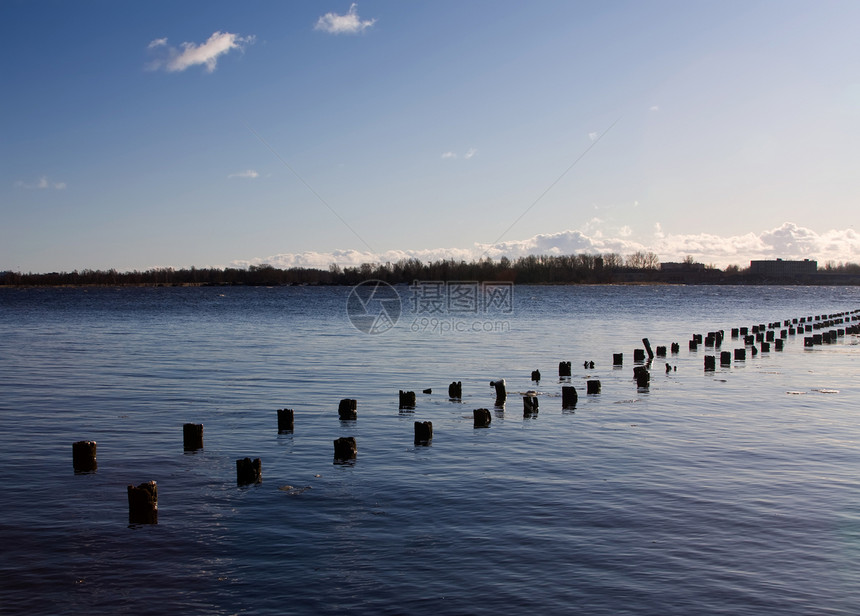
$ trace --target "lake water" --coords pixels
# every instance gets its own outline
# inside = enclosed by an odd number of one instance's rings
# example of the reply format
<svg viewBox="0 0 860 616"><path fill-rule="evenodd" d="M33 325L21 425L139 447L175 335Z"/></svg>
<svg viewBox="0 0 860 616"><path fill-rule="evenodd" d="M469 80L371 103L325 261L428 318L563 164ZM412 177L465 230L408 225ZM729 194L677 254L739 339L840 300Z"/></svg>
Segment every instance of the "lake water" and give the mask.
<svg viewBox="0 0 860 616"><path fill-rule="evenodd" d="M809 349L798 335L786 340L785 351L764 353L705 373L702 359L713 350L687 348L692 334L725 329L724 351L745 346L728 336L731 328L859 309L860 288L622 286L510 287L497 305L435 304L435 288L398 287L403 309L395 326L383 334L364 334L349 321L349 288L208 288L0 289L0 466L4 473L0 521L0 612L7 614L517 614L857 614L860 604L860 344L855 334ZM129 525L126 486L152 480L158 482L158 525ZM655 347L680 342L680 353L654 362L650 389L638 389L633 379L633 352L647 336ZM75 475L70 448L78 440L98 441L98 471ZM558 362L570 360L579 401L575 410L562 410ZM237 487L235 460L261 457L263 483ZM332 440L354 435L359 450L354 464L334 464ZM182 424L204 424L204 450L183 452ZM413 422L433 421L433 440L428 447L413 444ZM276 409L295 409L295 432L278 435ZM358 420L340 422L337 411L340 398L357 399ZM520 391L539 391L539 413L524 418ZM490 379L506 378L508 403L496 409ZM493 412L490 428L474 429L472 411L483 406ZM418 404L412 412L398 409L398 390L416 391ZM462 381L463 400L448 400L450 382ZM601 394L585 395L587 379L601 380ZM612 354L624 352L624 366L612 367ZM539 385L529 379L535 368L543 374Z"/></svg>

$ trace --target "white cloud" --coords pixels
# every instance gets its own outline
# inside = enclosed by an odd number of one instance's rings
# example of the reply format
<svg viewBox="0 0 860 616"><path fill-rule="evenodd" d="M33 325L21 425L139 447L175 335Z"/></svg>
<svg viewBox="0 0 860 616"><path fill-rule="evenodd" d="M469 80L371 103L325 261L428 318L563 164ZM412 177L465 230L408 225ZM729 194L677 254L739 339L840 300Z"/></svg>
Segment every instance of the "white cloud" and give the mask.
<svg viewBox="0 0 860 616"><path fill-rule="evenodd" d="M34 183L29 183L22 181L16 181L15 185L20 188L29 189L45 189L62 190L66 188L67 186L65 182L58 182L50 181L46 176L42 176Z"/></svg>
<svg viewBox="0 0 860 616"><path fill-rule="evenodd" d="M599 133L597 132L589 132L588 134L588 138L592 141L594 141L599 137Z"/></svg>
<svg viewBox="0 0 860 616"><path fill-rule="evenodd" d="M476 148L470 148L463 154L463 158L467 160L475 157L478 151ZM458 154L452 151L447 151L442 154L440 158L447 159L455 159L460 158Z"/></svg>
<svg viewBox="0 0 860 616"><path fill-rule="evenodd" d="M860 235L852 229L832 230L820 234L790 222L766 231L733 236L720 236L712 234L672 234L664 232L659 223L655 223L655 234L650 242L636 241L622 227L618 237L606 236L595 226L602 222L594 218L586 224L586 231L572 230L536 235L530 238L489 244L476 244L468 248L447 248L412 250L392 250L377 254L352 250L321 252L288 253L233 262L231 266L242 267L267 263L279 267L311 267L326 268L334 262L342 266L355 266L365 263L385 263L411 258L427 261L442 259L471 260L486 256L497 259L504 256L512 259L529 255L548 255L617 253L624 256L640 251L655 252L662 261L682 261L688 254L697 261L722 267L732 264L747 267L750 260L783 258L788 259L810 258L822 264L827 260L860 263Z"/></svg>
<svg viewBox="0 0 860 616"><path fill-rule="evenodd" d="M209 73L214 71L219 57L235 49L243 51L246 46L254 43L255 39L254 35L243 37L233 33L215 31L207 41L201 44L183 42L179 48L167 45L167 38L156 39L149 43L148 49L156 51L160 55L147 66L151 70L163 69L169 72L176 72L183 71L194 65L204 65Z"/></svg>
<svg viewBox="0 0 860 616"><path fill-rule="evenodd" d="M240 178L255 179L259 177L259 173L256 171L251 169L239 172L228 175L228 178Z"/></svg>
<svg viewBox="0 0 860 616"><path fill-rule="evenodd" d="M352 3L347 13L342 16L332 12L327 13L319 18L315 26L315 30L319 30L333 34L352 34L359 33L372 26L376 21L376 19L362 20L357 16L357 3Z"/></svg>
<svg viewBox="0 0 860 616"><path fill-rule="evenodd" d="M619 234L620 236L625 238L630 236L634 233L633 232L630 226L626 225L619 229Z"/></svg>
<svg viewBox="0 0 860 616"><path fill-rule="evenodd" d="M658 105L654 105L649 108L649 111L656 112L660 110L660 108Z"/></svg>

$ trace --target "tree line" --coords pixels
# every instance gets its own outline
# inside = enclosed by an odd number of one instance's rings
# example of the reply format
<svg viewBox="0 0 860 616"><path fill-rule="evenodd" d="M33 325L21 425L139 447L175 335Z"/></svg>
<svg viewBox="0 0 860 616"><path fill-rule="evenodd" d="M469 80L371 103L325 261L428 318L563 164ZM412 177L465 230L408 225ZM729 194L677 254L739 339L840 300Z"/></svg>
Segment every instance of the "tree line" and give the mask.
<svg viewBox="0 0 860 616"><path fill-rule="evenodd" d="M764 282L750 278L748 271L737 266L730 266L723 270L695 263L690 256L672 270L661 270L658 256L650 252L637 252L625 257L615 253L566 255L530 255L511 260L506 257L495 260L488 258L470 261L447 259L425 262L412 258L390 263L367 263L356 266L341 267L333 264L326 269L301 267L279 268L269 264L253 265L246 268L154 268L143 271L119 272L115 269L41 273L0 272L0 286L69 286L90 285L109 286L128 285L151 286L238 285L276 286L283 285L353 285L369 279L382 280L391 284L410 283L416 280L460 281L503 281L521 284L604 284L634 282L736 284ZM820 271L825 279L829 273L831 279L860 276L860 264L828 262Z"/></svg>

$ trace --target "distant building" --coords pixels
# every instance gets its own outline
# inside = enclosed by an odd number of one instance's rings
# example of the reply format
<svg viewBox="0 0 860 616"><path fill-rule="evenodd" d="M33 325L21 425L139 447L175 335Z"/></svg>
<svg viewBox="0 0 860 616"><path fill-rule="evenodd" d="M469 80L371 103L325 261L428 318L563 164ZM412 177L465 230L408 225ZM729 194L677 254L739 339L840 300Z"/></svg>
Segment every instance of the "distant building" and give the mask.
<svg viewBox="0 0 860 616"><path fill-rule="evenodd" d="M806 259L802 261L787 261L780 259L774 260L765 260L751 261L749 273L752 275L756 275L772 277L793 277L813 275L817 273L817 261Z"/></svg>

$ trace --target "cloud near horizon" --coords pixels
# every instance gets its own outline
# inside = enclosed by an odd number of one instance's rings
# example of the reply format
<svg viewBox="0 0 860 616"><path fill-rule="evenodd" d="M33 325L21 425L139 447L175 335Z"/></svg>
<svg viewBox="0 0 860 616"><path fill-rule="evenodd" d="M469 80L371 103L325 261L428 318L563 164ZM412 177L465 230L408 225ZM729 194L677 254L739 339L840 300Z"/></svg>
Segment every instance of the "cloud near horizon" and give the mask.
<svg viewBox="0 0 860 616"><path fill-rule="evenodd" d="M822 264L828 261L857 263L860 259L860 235L852 229L831 230L821 234L786 221L781 226L758 233L724 237L711 234L667 234L656 224L652 242L647 244L627 238L625 229L616 237L606 237L599 231L566 230L561 232L537 235L527 239L488 244L476 244L470 248L447 248L416 250L392 250L377 254L353 250L322 252L287 253L231 262L232 267L269 264L278 268L304 267L325 269L333 263L343 267L372 263L396 262L402 259L415 258L425 262L446 259L472 261L485 256L497 260L504 256L513 259L530 255L554 255L615 253L625 256L640 251L656 253L662 262L678 262L690 255L697 261L723 268L732 264L745 268L751 260L782 258L788 260L810 258Z"/></svg>
<svg viewBox="0 0 860 616"><path fill-rule="evenodd" d="M205 65L207 73L211 73L215 70L218 58L234 49L243 51L246 46L254 43L255 39L254 35L243 37L233 33L215 31L207 41L199 45L191 42L183 42L178 48L168 45L167 38L159 38L150 42L147 49L159 56L148 65L148 70L156 70L163 69L169 72L181 72L194 65Z"/></svg>
<svg viewBox="0 0 860 616"><path fill-rule="evenodd" d="M229 174L227 178L236 178L255 179L259 177L259 173L254 170L249 169L240 172Z"/></svg>
<svg viewBox="0 0 860 616"><path fill-rule="evenodd" d="M37 182L31 184L23 181L17 181L15 185L20 188L29 189L45 189L64 190L67 186L65 182L55 182L51 181L45 176L41 176Z"/></svg>
<svg viewBox="0 0 860 616"><path fill-rule="evenodd" d="M319 18L316 23L314 29L326 32L332 34L355 34L361 32L375 24L377 19L361 20L357 13L357 4L353 2L345 15L339 15L333 12L327 13Z"/></svg>

